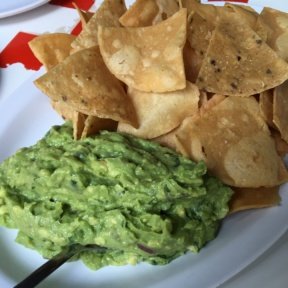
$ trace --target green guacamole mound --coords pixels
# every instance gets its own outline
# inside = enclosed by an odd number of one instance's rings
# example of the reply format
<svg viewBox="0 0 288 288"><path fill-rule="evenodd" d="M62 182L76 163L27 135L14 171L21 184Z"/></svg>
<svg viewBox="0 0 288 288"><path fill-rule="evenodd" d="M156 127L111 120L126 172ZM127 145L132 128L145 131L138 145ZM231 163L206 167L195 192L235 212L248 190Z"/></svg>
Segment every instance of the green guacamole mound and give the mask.
<svg viewBox="0 0 288 288"><path fill-rule="evenodd" d="M228 212L228 204L233 191L215 178L208 175L204 162L195 163L169 149L147 140L139 139L130 135L104 131L96 136L77 141L73 141L71 124L67 123L52 128L43 139L30 148L23 148L0 165L0 226L20 229L16 241L39 252L46 258L50 258L71 245L77 243L84 245L93 243L106 247L105 252L85 251L77 256L89 267L95 270L107 265L116 265L133 264L144 261L154 264L165 264L188 251L196 252L216 236L220 222Z"/></svg>

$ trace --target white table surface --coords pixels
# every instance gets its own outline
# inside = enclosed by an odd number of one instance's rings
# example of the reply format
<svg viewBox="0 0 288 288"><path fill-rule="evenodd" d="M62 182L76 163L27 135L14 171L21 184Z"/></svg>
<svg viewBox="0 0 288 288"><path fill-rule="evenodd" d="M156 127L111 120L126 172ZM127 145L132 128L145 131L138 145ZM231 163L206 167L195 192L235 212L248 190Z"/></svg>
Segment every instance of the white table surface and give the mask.
<svg viewBox="0 0 288 288"><path fill-rule="evenodd" d="M224 288L253 288L257 287L266 288L283 288L288 287L288 232L255 261L235 276L219 287ZM78 19L77 13L72 9L61 10L48 4L35 9L31 11L8 18L0 19L0 52L14 36L16 31L19 31L19 26L24 31L39 34L45 32L68 32ZM4 69L0 69L0 105L14 90L28 79L36 71L27 70L20 64L15 64ZM266 4L268 3L277 8L284 8L288 12L288 4L287 0L274 1L260 0L254 0L256 5ZM43 20L39 26L39 17L42 17ZM47 21L51 16L53 14L53 21ZM17 82L14 81L17 76ZM65 21L65 26L62 25Z"/></svg>

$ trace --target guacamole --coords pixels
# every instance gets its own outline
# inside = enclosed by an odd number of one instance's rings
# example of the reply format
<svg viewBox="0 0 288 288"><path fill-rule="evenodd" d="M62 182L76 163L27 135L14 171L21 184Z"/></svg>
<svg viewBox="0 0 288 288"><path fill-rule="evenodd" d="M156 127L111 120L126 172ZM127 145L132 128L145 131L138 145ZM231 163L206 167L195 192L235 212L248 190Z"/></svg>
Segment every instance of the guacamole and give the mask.
<svg viewBox="0 0 288 288"><path fill-rule="evenodd" d="M195 163L171 150L158 144L129 135L104 131L98 135L77 141L73 140L71 124L67 123L61 126L52 127L45 137L32 147L20 149L15 155L5 160L0 166L0 225L20 229L16 241L39 252L46 258L50 258L75 243L86 245L95 243L108 249L101 252L84 250L77 256L89 267L95 270L107 265L116 265L133 264L144 261L154 264L165 264L188 251L196 252L209 241L215 238L221 219L228 213L228 204L232 191L215 178L207 174L204 162Z"/></svg>

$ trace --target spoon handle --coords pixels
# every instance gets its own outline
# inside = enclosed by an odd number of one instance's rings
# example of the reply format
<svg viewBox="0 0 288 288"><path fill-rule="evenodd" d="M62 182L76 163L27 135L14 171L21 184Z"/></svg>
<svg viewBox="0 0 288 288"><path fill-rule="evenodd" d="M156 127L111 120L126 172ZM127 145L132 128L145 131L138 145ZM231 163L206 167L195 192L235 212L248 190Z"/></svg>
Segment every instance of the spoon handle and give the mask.
<svg viewBox="0 0 288 288"><path fill-rule="evenodd" d="M90 244L83 246L79 244L72 244L69 248L64 250L49 260L33 272L27 277L15 286L13 288L33 288L48 276L54 271L67 261L73 256L83 251L90 250L96 251L99 253L104 253L107 249L107 248L99 246L96 244Z"/></svg>
<svg viewBox="0 0 288 288"><path fill-rule="evenodd" d="M72 257L74 253L67 253L63 255L63 252L62 255L57 256L49 260L37 269L31 274L15 286L13 287L16 288L33 288L63 264Z"/></svg>

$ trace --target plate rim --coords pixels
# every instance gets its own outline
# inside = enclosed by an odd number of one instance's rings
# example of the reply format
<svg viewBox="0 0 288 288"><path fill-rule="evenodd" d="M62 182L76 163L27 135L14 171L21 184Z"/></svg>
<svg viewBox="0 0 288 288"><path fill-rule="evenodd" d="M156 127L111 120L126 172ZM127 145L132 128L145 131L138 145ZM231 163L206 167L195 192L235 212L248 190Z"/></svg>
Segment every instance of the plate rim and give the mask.
<svg viewBox="0 0 288 288"><path fill-rule="evenodd" d="M20 14L38 7L45 4L49 2L51 0L35 0L30 3L22 5L19 5L19 7L9 10L0 11L0 19L5 18L19 14Z"/></svg>
<svg viewBox="0 0 288 288"><path fill-rule="evenodd" d="M23 108L26 107L25 102L26 104L37 96L37 98L40 97L41 99L46 96L39 91L37 91L37 95L35 95L36 91L36 87L33 86L33 80L37 77L41 75L44 71L38 71L29 78L22 84L10 95L4 101L0 101L0 110L9 115L4 122L0 123L0 141L3 136L3 128L6 128L10 121L14 121L18 111L22 111ZM215 282L213 287L217 287L225 282L230 279L241 271L250 264L254 262L259 257L266 252L268 248L275 244L282 235L286 232L288 227L288 223L284 225L280 228L275 230L276 226L272 229L275 233L271 238L270 234L270 240L264 244L257 246L253 253L251 253L243 262L243 255L236 255L232 254L238 259L236 262L234 261L228 266L233 268L229 271L219 271L218 275L217 280L212 276ZM212 246L212 250L207 247L208 251L205 252L206 248L203 252L201 258L198 258L197 263L191 258L183 260L185 263L177 261L179 263L171 269L177 268L175 272L180 271L178 268L188 261L189 263L189 270L187 267L179 274L175 273L173 276L168 279L162 279L160 284L165 286L166 280L173 282L177 281L184 276L183 284L183 287L190 287L184 285L187 285L187 276L189 273L189 277L193 277L195 273L194 269L198 271L200 266L207 266L206 261L207 261L206 256L211 257L211 250L215 254L215 248L217 256L220 250L225 254L226 248L226 243L221 242L217 241L218 237L216 239L210 242L208 246ZM256 225L260 221L262 224L261 219L265 219L265 217L269 217L270 222L275 222L274 218L270 214L271 212L273 216L274 211L278 207L272 208L266 209L259 212L254 210L249 212L245 211L239 213L242 213L238 215L231 215L230 220L228 219L224 222L226 227L227 232L227 225L229 234L234 229L229 225L232 218L232 221L234 217L242 219L242 217L247 220L247 213L251 214L252 216L249 216L249 220L252 217L252 224ZM285 198L285 204L283 203L286 206L288 202L288 183L284 190L285 195L284 200ZM6 108L10 106L10 108L12 104L16 113L8 113ZM165 274L172 270L163 271L161 267L158 271L161 271L160 276ZM258 232L260 232L260 236L263 237L263 231L267 230L262 227ZM22 100L18 103L19 105L14 106L15 102L20 96ZM212 256L209 260L209 262L215 263L216 258ZM247 239L253 241L250 236L246 235L243 239ZM229 240L230 235L225 235L225 234L224 241L228 239ZM283 219L283 213L287 216L281 209L280 212L281 216ZM158 284L154 284L149 287L159 287ZM248 232L252 229L251 225L248 229L249 231L245 230ZM206 287L212 287L210 282L210 286L203 286ZM231 250L228 244L228 248ZM242 254L248 254L246 252ZM155 271L157 274L157 268ZM2 271L0 271L1 276ZM260 237L256 236L255 238ZM32 91L32 87L34 87L33 89ZM192 267L196 264L196 266ZM264 213L262 216L263 211ZM260 213L260 215L257 214ZM42 128L42 123L41 126ZM24 144L19 144L22 145ZM246 234L248 233L243 233ZM9 279L12 280L14 279ZM236 247L232 245L234 247Z"/></svg>

